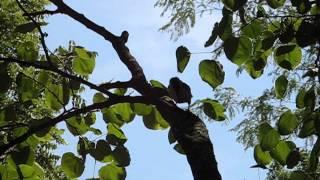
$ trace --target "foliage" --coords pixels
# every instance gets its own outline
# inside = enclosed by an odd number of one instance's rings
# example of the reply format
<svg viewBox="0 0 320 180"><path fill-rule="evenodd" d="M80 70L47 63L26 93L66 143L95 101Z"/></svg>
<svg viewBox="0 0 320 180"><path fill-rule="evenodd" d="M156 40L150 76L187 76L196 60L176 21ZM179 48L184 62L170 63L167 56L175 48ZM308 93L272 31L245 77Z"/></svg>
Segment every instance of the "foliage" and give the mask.
<svg viewBox="0 0 320 180"><path fill-rule="evenodd" d="M99 178L104 179L126 179L126 167L130 165L131 157L126 145L127 137L121 129L124 125L132 122L137 116L141 116L147 129L159 130L171 127L168 138L176 151L187 156L191 166L196 152L211 158L198 158L203 161L210 161L204 169L211 170L208 166L214 161L213 149L205 124L190 112L178 108L168 94L166 86L155 80L147 82L141 68L125 44L128 40L128 34L125 30L121 36L117 36L86 18L69 7L60 0L50 0L58 9L54 11L43 10L47 1L11 1L5 0L0 2L2 6L11 8L0 8L1 28L0 59L0 131L1 135L0 144L1 159L0 168L1 179L70 179L80 177L85 170L87 155L105 164L99 171ZM174 38L181 35L194 26L197 12L201 14L215 10L221 11L222 19L213 25L212 31L204 45L207 48L216 47L212 52L213 57L200 61L198 70L200 78L214 89L215 94L214 99L209 98L200 100L191 105L191 110L211 120L222 121L227 119L226 111L232 119L238 111L245 111L246 118L234 129L238 134L238 141L242 142L246 148L254 147L254 158L258 164L253 166L268 169L270 177L297 179L319 179L319 157L320 153L319 120L320 46L319 42L320 18L318 1L300 0L269 0L265 1L245 0L223 0L177 1L159 0L155 5L164 8L163 15L168 11L172 12L170 21L160 29L172 32ZM98 85L92 83L88 80L94 70L97 53L80 46L71 40L68 47L59 47L52 51L47 48L45 40L46 34L42 32L42 26L46 25L44 15L52 15L63 12L111 42L123 63L127 66L133 76L129 82L110 82ZM218 60L223 53L240 71L245 70L254 80L262 76L265 72L273 68L270 74L275 81L274 86L267 89L257 98L239 98L234 88L222 88L225 75L222 64ZM64 121L71 135L78 137L77 152L65 152L61 159L61 166L57 167L56 163L59 157L51 153L57 143L63 143L61 137L62 131L55 126ZM181 46L176 49L177 69L181 74L187 66L192 52L185 46ZM98 92L92 97L93 104L89 104L82 98L86 86ZM97 113L101 113L108 130L93 128ZM126 92L130 87L142 96L132 96L132 92ZM297 142L302 139L309 144L304 146ZM95 139L88 139L89 132L95 135ZM222 10L215 7L223 4ZM186 120L181 123L180 119Z"/></svg>
<svg viewBox="0 0 320 180"><path fill-rule="evenodd" d="M239 72L244 70L254 79L261 77L265 71L271 71L270 76L276 80L274 86L266 89L260 97L255 98L247 97L240 99L238 95L228 97L228 91L215 90L215 97L223 101L232 119L235 111L245 111L245 119L233 129L238 133L238 141L244 144L246 148L254 147L254 157L257 163L256 167L269 168L269 178L290 179L319 179L319 138L318 123L320 106L319 102L320 64L320 45L319 36L320 24L320 5L318 1L300 0L271 0L263 1L245 0L241 1L229 0L224 0L220 3L223 7L221 11L222 15L221 21L213 24L212 33L203 47L216 47L212 52L212 61L216 63L224 51L226 58L239 67ZM175 25L185 23L177 18L179 11L184 12L183 8L175 6L176 2L170 1L159 1L157 5L166 8L170 7L175 8L171 17L170 24L177 29ZM207 1L200 6L195 6L195 11L205 12L211 9L217 9L217 1ZM186 23L178 29L181 35L182 28L187 28L191 25ZM200 75L209 71L201 68L202 61L199 67ZM311 143L306 146L298 142L300 139ZM219 74L212 74L210 78L219 78ZM206 66L213 72L219 72L212 67ZM192 56L192 50L186 49ZM194 5L200 1L193 1Z"/></svg>

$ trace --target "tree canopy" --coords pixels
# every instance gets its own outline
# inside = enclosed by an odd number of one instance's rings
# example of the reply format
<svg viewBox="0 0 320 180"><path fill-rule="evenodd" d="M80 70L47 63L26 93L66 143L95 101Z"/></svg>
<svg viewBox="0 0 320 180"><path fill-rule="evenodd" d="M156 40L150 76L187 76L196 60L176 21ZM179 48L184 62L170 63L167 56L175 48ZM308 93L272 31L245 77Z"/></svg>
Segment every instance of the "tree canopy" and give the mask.
<svg viewBox="0 0 320 180"><path fill-rule="evenodd" d="M245 117L233 130L237 132L237 140L243 144L245 148L253 148L256 164L251 167L268 169L268 179L318 179L320 171L319 166L320 145L319 132L320 108L319 101L320 85L320 2L307 0L269 0L265 1L249 0L205 0L196 1L192 0L178 1L158 0L155 5L164 9L162 15L169 13L169 22L159 29L170 32L173 38L177 39L196 25L196 20L206 13L213 15L220 12L223 19L211 25L212 31L203 47L209 49L208 58L200 61L198 67L192 67L206 84L213 89L214 97L196 100L188 109L181 108L175 103L191 101L187 99L180 100L182 91L176 88L188 88L188 86L170 86L176 91L175 97L169 92L171 88L156 80L148 81L143 69L126 44L130 39L130 32L124 31L118 36L70 7L62 0L21 1L4 0L0 1L0 43L0 174L2 179L71 179L80 177L85 171L87 155L104 164L99 170L99 179L126 179L126 167L130 165L130 155L126 145L127 138L121 128L140 115L146 128L156 130L170 128L168 138L176 151L186 156L195 180L222 179L217 164L214 150L203 119L222 121L236 117L237 112L245 112ZM84 48L71 40L68 47L57 47L54 51L48 48L46 42L47 35L42 29L47 23L45 17L64 14L100 36L110 43L121 61L127 68L131 74L128 81L111 81L107 79L98 85L90 81L90 76L94 71L97 52ZM237 73L247 73L255 80L267 73L274 81L274 85L266 90L257 98L244 97L240 99L234 87L224 87L225 72L221 60L224 56L238 68ZM56 126L64 121L70 134L78 138L77 152L66 152L60 157L53 152L57 145L65 143L61 136L64 132ZM186 44L176 49L176 58L177 72L183 73L194 53ZM107 128L95 129L96 113L101 113ZM84 97L84 91L89 88L96 92L92 98L92 104L87 103ZM93 140L88 138L88 131L97 137ZM55 6L55 10L47 10L48 5ZM192 98L189 93L186 98Z"/></svg>

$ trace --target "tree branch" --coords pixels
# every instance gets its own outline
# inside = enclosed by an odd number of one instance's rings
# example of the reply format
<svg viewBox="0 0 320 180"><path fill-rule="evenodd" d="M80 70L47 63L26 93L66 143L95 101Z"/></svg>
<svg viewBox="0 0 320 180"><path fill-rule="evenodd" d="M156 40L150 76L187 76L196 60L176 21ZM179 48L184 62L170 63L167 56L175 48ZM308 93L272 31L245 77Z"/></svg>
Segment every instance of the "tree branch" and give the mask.
<svg viewBox="0 0 320 180"><path fill-rule="evenodd" d="M67 5L61 0L50 0L51 2L57 6L59 12L67 15L85 26L89 29L100 35L105 39L110 42L116 51L118 55L121 60L126 66L128 68L132 75L132 79L136 79L134 81L140 85L137 90L141 93L145 93L149 92L144 88L141 88L148 86L143 70L136 60L131 54L128 47L125 44L123 37L119 36L117 36L113 34L103 27L98 25L84 16L84 15L77 12ZM125 31L121 34L126 34Z"/></svg>
<svg viewBox="0 0 320 180"><path fill-rule="evenodd" d="M26 10L19 1L20 0L16 0L16 2L21 10L26 14L26 15L32 22L36 27L36 28L38 31L40 35L40 41L45 54L45 56L50 66L54 67L54 66L50 58L47 46L46 45L45 40L46 34L44 33L43 32L39 24L34 20L32 16L28 15L28 12Z"/></svg>
<svg viewBox="0 0 320 180"><path fill-rule="evenodd" d="M107 90L117 88L129 88L133 87L132 84L132 82L130 81L120 82L122 81L119 81L115 82L110 82L101 84L98 86Z"/></svg>
<svg viewBox="0 0 320 180"><path fill-rule="evenodd" d="M191 167L193 174L195 180L221 180L221 176L218 170L212 144L208 134L208 130L202 120L189 111L184 111L171 102L166 101L165 99L158 96L154 91L154 90L146 80L143 70L136 60L131 54L128 47L124 44L127 42L129 35L126 31L123 31L121 36L116 36L103 27L98 25L87 18L84 15L77 12L64 3L63 0L49 0L57 6L59 12L67 15L103 37L105 39L110 42L117 53L121 61L124 63L131 73L132 79L130 80L132 87L147 98L149 98L155 103L157 108L161 114L168 122L173 130L173 134L186 153L188 161Z"/></svg>
<svg viewBox="0 0 320 180"><path fill-rule="evenodd" d="M127 102L132 103L141 103L150 104L151 102L148 98L141 96L137 96L133 97L129 96L116 96L112 98L111 98L104 102L98 103L93 104L80 109L73 109L65 113L60 114L60 115L55 118L49 120L45 120L44 122L40 124L35 126L31 126L27 132L6 144L0 146L0 158L17 145L25 141L29 137L35 133L46 128L55 126L58 123L64 121L69 118L73 117L77 115L93 111L94 110L109 107L115 104Z"/></svg>
<svg viewBox="0 0 320 180"><path fill-rule="evenodd" d="M57 10L52 10L54 11L50 10L46 10L37 12L24 13L23 16L28 16L28 17L32 16L30 17L45 15L51 15L58 14L59 12L58 8Z"/></svg>
<svg viewBox="0 0 320 180"><path fill-rule="evenodd" d="M108 91L90 82L85 80L80 77L69 74L59 69L55 68L51 66L45 65L35 62L30 62L18 60L19 59L8 57L10 58L1 57L0 55L0 61L3 61L9 63L16 63L20 65L20 66L29 67L33 67L38 69L47 70L58 74L62 76L63 77L74 80L83 84L86 85L92 89L94 89L107 95L110 97L116 96L115 95Z"/></svg>

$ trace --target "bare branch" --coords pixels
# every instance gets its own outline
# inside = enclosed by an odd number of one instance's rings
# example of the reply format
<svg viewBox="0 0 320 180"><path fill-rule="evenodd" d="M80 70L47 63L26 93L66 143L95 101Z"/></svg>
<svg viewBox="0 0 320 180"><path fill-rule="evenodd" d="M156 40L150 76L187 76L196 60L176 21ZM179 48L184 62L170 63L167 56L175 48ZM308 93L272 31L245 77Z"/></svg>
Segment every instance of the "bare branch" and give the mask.
<svg viewBox="0 0 320 180"><path fill-rule="evenodd" d="M132 84L132 82L131 81L127 81L123 82L118 81L116 82L110 82L101 84L98 86L107 90L117 88L129 88L133 87Z"/></svg>
<svg viewBox="0 0 320 180"><path fill-rule="evenodd" d="M95 32L111 43L118 54L118 55L121 60L127 67L131 73L132 75L132 79L136 79L138 81L134 81L140 85L135 87L139 92L143 94L148 92L147 88L148 84L145 77L143 70L136 60L131 54L128 47L125 45L126 41L123 36L117 36L113 34L109 31L103 27L98 25L84 16L84 15L77 12L67 5L61 0L50 0L52 3L56 5L60 13L66 14L75 20L79 22L85 26L89 29ZM121 34L127 34L125 31Z"/></svg>

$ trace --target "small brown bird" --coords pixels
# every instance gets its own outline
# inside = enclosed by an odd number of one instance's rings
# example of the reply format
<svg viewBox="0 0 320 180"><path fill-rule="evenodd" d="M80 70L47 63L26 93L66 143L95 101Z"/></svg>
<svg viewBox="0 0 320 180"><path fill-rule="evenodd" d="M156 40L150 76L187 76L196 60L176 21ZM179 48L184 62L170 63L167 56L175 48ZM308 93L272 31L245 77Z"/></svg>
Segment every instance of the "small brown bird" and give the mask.
<svg viewBox="0 0 320 180"><path fill-rule="evenodd" d="M170 97L175 100L176 103L188 103L189 107L191 103L191 100L192 96L190 87L185 83L182 81L177 77L172 77L174 78L171 78L169 83L168 90Z"/></svg>

